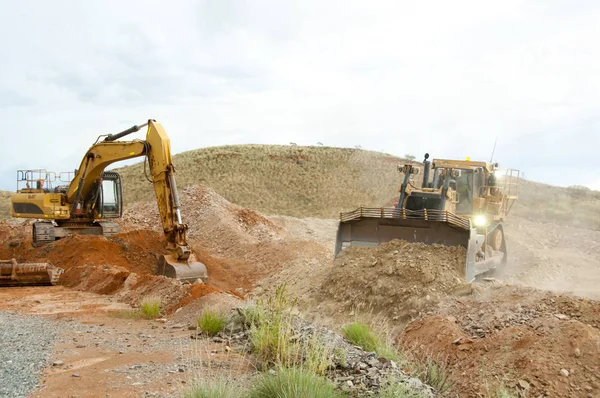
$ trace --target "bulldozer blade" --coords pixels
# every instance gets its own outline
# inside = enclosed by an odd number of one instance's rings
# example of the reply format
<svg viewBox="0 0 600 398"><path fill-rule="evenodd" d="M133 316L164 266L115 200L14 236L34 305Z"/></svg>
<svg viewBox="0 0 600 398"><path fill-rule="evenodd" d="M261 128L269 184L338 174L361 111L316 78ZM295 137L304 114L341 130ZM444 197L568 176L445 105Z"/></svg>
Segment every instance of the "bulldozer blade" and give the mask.
<svg viewBox="0 0 600 398"><path fill-rule="evenodd" d="M58 283L60 275L65 271L61 268L56 267L49 263L24 263L20 264L14 259L9 260L0 260L0 286L24 286L47 285L54 285Z"/></svg>
<svg viewBox="0 0 600 398"><path fill-rule="evenodd" d="M335 247L335 258L344 249L351 246L378 246L386 242L396 239L427 244L436 244L448 246L463 246L466 250L464 277L467 282L472 282L480 271L476 266L476 260L477 252L484 239L483 235L478 235L475 229L461 227L451 223L443 221L416 219L361 217L346 221L339 222Z"/></svg>
<svg viewBox="0 0 600 398"><path fill-rule="evenodd" d="M190 254L189 258L184 261L179 261L174 255L161 255L158 262L157 270L157 274L183 281L194 282L199 279L206 283L208 279L207 267L202 263L197 260L194 254Z"/></svg>

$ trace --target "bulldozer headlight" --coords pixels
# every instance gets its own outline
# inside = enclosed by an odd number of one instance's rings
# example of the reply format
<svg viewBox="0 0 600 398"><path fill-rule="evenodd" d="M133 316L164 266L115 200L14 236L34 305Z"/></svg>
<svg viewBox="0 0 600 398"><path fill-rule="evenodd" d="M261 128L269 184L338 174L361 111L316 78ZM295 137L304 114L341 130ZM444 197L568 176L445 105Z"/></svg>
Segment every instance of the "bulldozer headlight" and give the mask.
<svg viewBox="0 0 600 398"><path fill-rule="evenodd" d="M483 215L478 215L476 216L475 216L473 221L475 226L480 227L488 226L487 225L487 218Z"/></svg>

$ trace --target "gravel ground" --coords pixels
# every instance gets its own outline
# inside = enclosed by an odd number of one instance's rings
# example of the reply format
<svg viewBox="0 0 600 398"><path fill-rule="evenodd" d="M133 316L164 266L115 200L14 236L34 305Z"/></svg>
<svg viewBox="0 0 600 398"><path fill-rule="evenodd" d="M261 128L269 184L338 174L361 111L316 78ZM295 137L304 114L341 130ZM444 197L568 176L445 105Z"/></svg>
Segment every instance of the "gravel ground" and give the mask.
<svg viewBox="0 0 600 398"><path fill-rule="evenodd" d="M0 312L0 396L10 398L25 397L38 386L39 377L50 356L57 334L55 322L32 316L23 316L7 312Z"/></svg>

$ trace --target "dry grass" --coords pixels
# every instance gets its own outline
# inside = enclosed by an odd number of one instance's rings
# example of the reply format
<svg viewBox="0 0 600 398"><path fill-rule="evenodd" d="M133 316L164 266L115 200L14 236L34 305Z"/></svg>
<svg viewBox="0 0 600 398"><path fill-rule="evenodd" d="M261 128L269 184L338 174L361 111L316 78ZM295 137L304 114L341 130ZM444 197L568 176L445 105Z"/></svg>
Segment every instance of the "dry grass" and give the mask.
<svg viewBox="0 0 600 398"><path fill-rule="evenodd" d="M359 205L378 206L389 203L396 193L401 180L396 166L403 161L396 157L382 153L357 149L317 147L251 145L238 145L198 149L179 154L174 157L178 187L183 187L196 184L207 185L232 202L270 214L288 215L299 217L337 217L340 211L347 211ZM118 169L123 177L126 204L153 199L152 187L144 178L143 163Z"/></svg>
<svg viewBox="0 0 600 398"><path fill-rule="evenodd" d="M515 204L511 213L534 221L551 222L556 224L588 229L600 230L600 192L578 188L564 188L528 181L521 181L519 199Z"/></svg>
<svg viewBox="0 0 600 398"><path fill-rule="evenodd" d="M159 316L161 311L162 301L161 297L152 296L148 296L143 298L140 302L140 308L143 315L148 319L153 319Z"/></svg>

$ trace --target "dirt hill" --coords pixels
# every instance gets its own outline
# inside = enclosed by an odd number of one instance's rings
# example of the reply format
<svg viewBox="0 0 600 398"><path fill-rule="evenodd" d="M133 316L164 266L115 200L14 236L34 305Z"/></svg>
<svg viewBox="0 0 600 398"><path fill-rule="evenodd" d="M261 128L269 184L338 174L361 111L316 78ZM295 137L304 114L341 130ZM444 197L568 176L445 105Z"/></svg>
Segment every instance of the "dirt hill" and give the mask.
<svg viewBox="0 0 600 398"><path fill-rule="evenodd" d="M179 154L174 157L178 183L181 188L199 183L210 187L229 201L264 213L302 217L337 218L340 211L347 211L359 206L376 206L389 205L397 194L402 176L397 170L397 165L405 162L402 158L378 152L345 148L256 145L238 145L199 149ZM600 192L579 188L563 188L523 180L520 189L520 198L514 206L514 214L532 220L553 222L564 225L600 230ZM125 199L128 205L138 201L153 200L151 187L144 178L143 163L119 169L124 179Z"/></svg>
<svg viewBox="0 0 600 398"><path fill-rule="evenodd" d="M276 214L298 217L338 218L339 211L347 211L359 206L374 206L391 205L396 195L403 176L397 172L397 165L406 162L401 158L388 154L360 149L340 148L261 145L236 145L198 149L174 155L179 188L200 184L207 186L231 202L257 210L268 215ZM548 222L588 229L600 230L600 192L577 187L564 188L527 181L521 183L520 199L515 204L512 214L534 221ZM137 202L155 200L152 188L144 176L144 163L140 163L118 169L123 177L126 208ZM9 218L9 203L10 193L0 191L0 219Z"/></svg>
<svg viewBox="0 0 600 398"><path fill-rule="evenodd" d="M179 188L199 184L210 187L231 202L269 214L285 215L299 217L318 217L325 218L336 217L339 213L357 205L378 206L388 201L396 192L400 182L396 166L403 160L387 154L359 149L318 147L251 145L238 145L198 149L176 155L174 160ZM125 199L128 205L138 201L153 200L152 188L144 176L143 163L118 169L124 180Z"/></svg>

